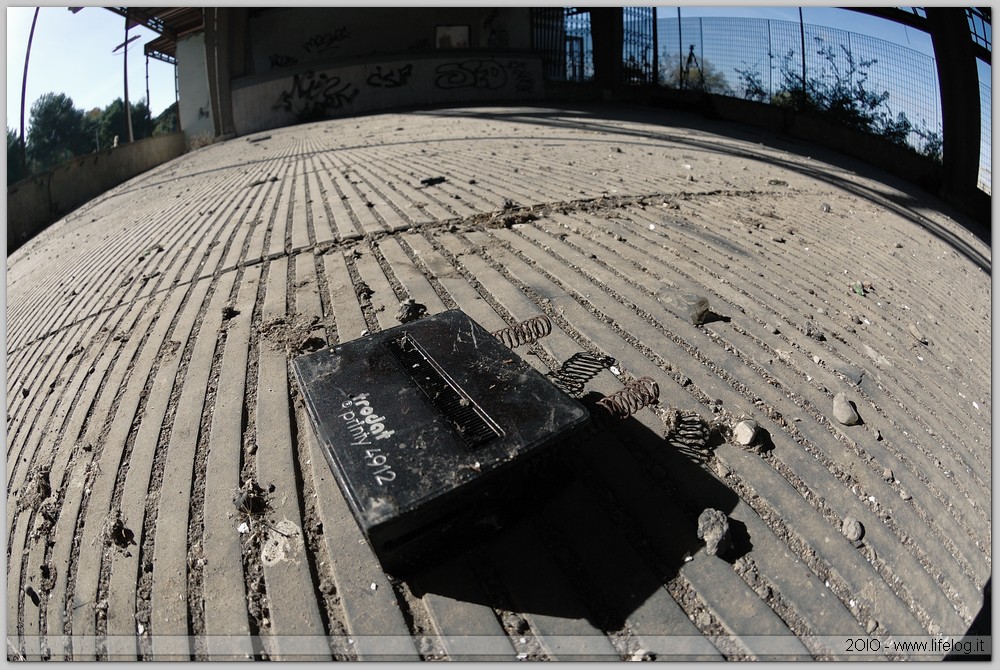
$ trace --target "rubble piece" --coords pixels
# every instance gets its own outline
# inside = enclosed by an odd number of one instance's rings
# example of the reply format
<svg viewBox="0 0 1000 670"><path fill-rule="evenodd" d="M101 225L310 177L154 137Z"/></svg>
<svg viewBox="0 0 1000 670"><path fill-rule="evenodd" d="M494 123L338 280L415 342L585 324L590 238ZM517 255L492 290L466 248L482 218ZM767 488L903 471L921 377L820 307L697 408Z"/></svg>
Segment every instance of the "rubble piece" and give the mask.
<svg viewBox="0 0 1000 670"><path fill-rule="evenodd" d="M732 549L732 543L727 515L718 510L710 508L703 511L698 518L698 528L697 532L698 538L705 541L706 552L712 555L718 555L723 554Z"/></svg>
<svg viewBox="0 0 1000 670"><path fill-rule="evenodd" d="M425 305L417 302L412 298L408 298L400 302L396 318L402 324L408 323L419 319L426 315L427 311Z"/></svg>
<svg viewBox="0 0 1000 670"><path fill-rule="evenodd" d="M824 333L816 326L815 326L811 320L807 320L802 328L802 332L807 336L818 341L823 341L826 339Z"/></svg>
<svg viewBox="0 0 1000 670"><path fill-rule="evenodd" d="M657 292L656 297L660 303L680 317L695 325L703 324L709 312L710 308L708 299L699 295L667 286L663 286Z"/></svg>

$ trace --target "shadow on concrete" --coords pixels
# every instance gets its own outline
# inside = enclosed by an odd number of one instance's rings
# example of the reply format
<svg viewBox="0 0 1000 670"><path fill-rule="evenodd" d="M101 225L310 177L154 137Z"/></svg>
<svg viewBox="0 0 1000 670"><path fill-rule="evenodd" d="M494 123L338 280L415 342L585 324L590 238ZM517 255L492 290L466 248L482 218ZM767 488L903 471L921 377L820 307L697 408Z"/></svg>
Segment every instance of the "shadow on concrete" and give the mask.
<svg viewBox="0 0 1000 670"><path fill-rule="evenodd" d="M562 453L552 466L560 477L567 477L565 489L521 509L502 531L472 547L404 578L417 597L430 593L499 609L585 621L604 631L620 630L628 617L681 568L682 564L705 546L697 536L697 515L709 507L730 513L739 497L689 456L667 445L663 437L631 418ZM744 525L730 521L735 548L721 558L731 562L750 551L753 543ZM455 575L469 570L477 576L472 580L455 579Z"/></svg>

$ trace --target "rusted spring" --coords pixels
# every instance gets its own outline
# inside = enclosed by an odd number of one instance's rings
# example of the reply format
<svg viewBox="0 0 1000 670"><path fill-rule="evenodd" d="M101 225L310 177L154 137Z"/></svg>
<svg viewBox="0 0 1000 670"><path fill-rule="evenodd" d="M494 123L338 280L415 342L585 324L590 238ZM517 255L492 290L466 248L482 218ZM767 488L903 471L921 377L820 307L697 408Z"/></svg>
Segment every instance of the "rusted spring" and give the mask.
<svg viewBox="0 0 1000 670"><path fill-rule="evenodd" d="M622 389L597 401L597 405L601 406L614 418L622 420L627 418L641 409L649 405L655 404L658 400L659 391L657 383L649 377L643 376L627 384Z"/></svg>
<svg viewBox="0 0 1000 670"><path fill-rule="evenodd" d="M493 336L512 349L522 345L532 343L551 333L552 327L551 322L546 315L539 315L509 327L493 332Z"/></svg>

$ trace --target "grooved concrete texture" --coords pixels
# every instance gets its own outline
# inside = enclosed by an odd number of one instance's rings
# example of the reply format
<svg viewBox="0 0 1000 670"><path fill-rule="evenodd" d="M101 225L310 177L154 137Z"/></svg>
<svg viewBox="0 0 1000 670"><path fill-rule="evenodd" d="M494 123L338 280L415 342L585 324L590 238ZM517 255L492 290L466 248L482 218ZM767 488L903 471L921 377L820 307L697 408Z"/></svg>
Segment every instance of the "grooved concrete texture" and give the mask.
<svg viewBox="0 0 1000 670"><path fill-rule="evenodd" d="M990 250L934 198L857 162L746 128L648 109L598 106L581 108L465 108L376 115L286 128L201 148L126 183L73 212L9 257L7 279L7 575L8 653L12 658L585 659L857 658L822 636L963 634L983 603L982 590L991 573ZM545 505L526 509L517 527L403 582L386 575L364 541L317 445L289 368L290 358L322 341L332 344L395 325L398 304L408 297L427 306L429 314L460 306L490 331L545 312L555 325L551 336L517 353L546 373L583 350L617 359L587 387L608 394L633 377L650 374L661 387L661 404L580 445L555 475L572 482ZM730 554L708 556L696 534L698 515L709 506L727 513L735 546ZM744 416L757 420L760 440L751 448L704 438L699 421L735 422ZM700 326L664 308L672 290L707 297L713 314ZM264 519L241 514L232 504L233 493L249 482L262 487L269 505ZM862 422L847 427L833 417L833 397L841 391L853 402ZM841 530L848 515L860 522L864 534L853 543ZM883 657L931 657L883 650Z"/></svg>

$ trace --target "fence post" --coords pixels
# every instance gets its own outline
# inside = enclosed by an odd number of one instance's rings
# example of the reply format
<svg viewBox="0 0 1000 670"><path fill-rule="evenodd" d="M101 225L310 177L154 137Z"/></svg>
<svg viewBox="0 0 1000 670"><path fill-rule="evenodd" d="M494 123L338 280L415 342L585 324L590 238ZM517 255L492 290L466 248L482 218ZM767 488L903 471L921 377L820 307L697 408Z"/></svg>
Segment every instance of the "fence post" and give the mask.
<svg viewBox="0 0 1000 670"><path fill-rule="evenodd" d="M652 78L653 82L657 87L659 84L658 49L658 33L657 14L658 10L655 5L652 9L652 34L653 46L652 69L653 67Z"/></svg>
<svg viewBox="0 0 1000 670"><path fill-rule="evenodd" d="M942 103L943 159L945 179L944 190L949 196L960 199L977 192L978 173L981 133L980 100L976 59L967 16L963 8L927 7L926 11L935 57Z"/></svg>
<svg viewBox="0 0 1000 670"><path fill-rule="evenodd" d="M801 96L800 109L804 110L806 107L806 65L804 25L802 8L801 5L798 9L800 21L801 58L802 67L801 90Z"/></svg>

